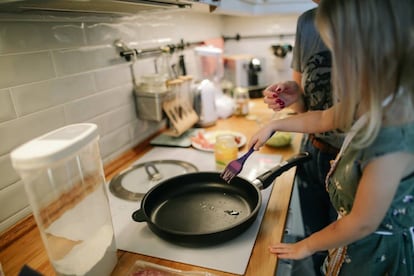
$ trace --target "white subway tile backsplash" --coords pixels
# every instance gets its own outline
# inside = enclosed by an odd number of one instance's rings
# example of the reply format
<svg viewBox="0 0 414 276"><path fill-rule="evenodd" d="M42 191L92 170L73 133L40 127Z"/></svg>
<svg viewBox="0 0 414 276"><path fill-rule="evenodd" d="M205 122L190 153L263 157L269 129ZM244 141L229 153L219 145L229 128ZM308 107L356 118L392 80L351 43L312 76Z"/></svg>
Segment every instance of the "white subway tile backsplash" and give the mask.
<svg viewBox="0 0 414 276"><path fill-rule="evenodd" d="M0 195L0 202L2 202L2 206L0 209L0 222L6 219L12 215L25 208L29 205L28 200L24 188L23 182L20 181L7 187L1 190Z"/></svg>
<svg viewBox="0 0 414 276"><path fill-rule="evenodd" d="M121 39L126 42L133 41L137 39L140 30L139 23L135 21L123 22L115 21L117 22L99 22L89 23L85 24L85 33L86 39L89 45L112 45L116 39Z"/></svg>
<svg viewBox="0 0 414 276"><path fill-rule="evenodd" d="M132 89L132 85L126 85L106 91L98 93L83 99L71 102L65 105L65 112L67 123L77 123L86 121L92 119L92 118L111 111L120 106L133 102Z"/></svg>
<svg viewBox="0 0 414 276"><path fill-rule="evenodd" d="M224 47L224 52L229 55L236 54L249 54L256 57L264 58L263 70L263 76L265 81L264 85L269 85L276 82L292 79L292 71L290 67L291 61L291 52L284 58L275 57L270 45L281 44L289 44L294 45L294 34L296 30L296 26L297 14L291 14L289 15L271 15L255 17L224 17L223 32L225 36L233 37L237 34L240 34L241 40L227 40ZM260 35L269 36L258 39L243 39L243 37L253 36Z"/></svg>
<svg viewBox="0 0 414 276"><path fill-rule="evenodd" d="M113 132L108 134L101 138L99 143L100 145L100 151L102 156L107 156L109 155L118 149L128 144L130 140L129 131L127 130L129 130L128 126L123 126L125 127L120 128Z"/></svg>
<svg viewBox="0 0 414 276"><path fill-rule="evenodd" d="M0 221L0 233L7 230L9 227L19 222L20 221L24 218L28 216L32 213L30 205L29 205L24 208L20 210L15 213L10 214L10 216L6 219L2 221Z"/></svg>
<svg viewBox="0 0 414 276"><path fill-rule="evenodd" d="M0 81L0 88L4 88L28 83L38 81L54 78L55 76L52 60L49 52L36 52L32 53L7 55L0 56L0 70L1 74Z"/></svg>
<svg viewBox="0 0 414 276"><path fill-rule="evenodd" d="M15 118L16 118L16 114L12 100L9 89L4 89L0 90L0 123L4 121L11 120Z"/></svg>
<svg viewBox="0 0 414 276"><path fill-rule="evenodd" d="M130 125L130 135L133 142L137 143L141 142L154 133L163 127L165 127L165 122L163 121L159 122L140 120L138 119L136 122Z"/></svg>
<svg viewBox="0 0 414 276"><path fill-rule="evenodd" d="M132 145L128 143L124 146L116 150L110 154L102 158L104 164L110 163L111 162L117 159L124 153L130 149L136 144Z"/></svg>
<svg viewBox="0 0 414 276"><path fill-rule="evenodd" d="M106 134L114 131L119 128L128 124L136 120L135 106L133 102L132 101L131 103L124 105L119 108L113 110L113 111L106 113L102 116L103 126L103 134Z"/></svg>
<svg viewBox="0 0 414 276"><path fill-rule="evenodd" d="M120 64L124 64L125 62L118 54L115 48L111 45L103 45L101 46L87 46L79 48L66 49L58 50L53 51L53 57L56 70L58 76L62 76L66 75L75 74L81 72L89 71L107 67Z"/></svg>
<svg viewBox="0 0 414 276"><path fill-rule="evenodd" d="M11 88L16 109L19 116L42 110L74 100L85 97L95 92L94 82L91 74L85 74L83 75L79 75L63 78L53 79L37 83Z"/></svg>
<svg viewBox="0 0 414 276"><path fill-rule="evenodd" d="M38 22L34 25L33 22L14 22L1 22L0 27L1 40L0 47L0 54L35 51L47 49L52 49L74 47L81 46L85 44L83 32L83 24L74 22L69 23L43 22ZM23 39L29 37L31 39Z"/></svg>
<svg viewBox="0 0 414 276"><path fill-rule="evenodd" d="M106 90L118 86L128 84L132 84L132 76L130 66L127 62L125 64L117 66L112 67L108 69L96 71L94 75L96 86L99 91Z"/></svg>
<svg viewBox="0 0 414 276"><path fill-rule="evenodd" d="M0 156L10 152L18 146L32 139L59 127L65 126L63 107L57 107L28 115L17 119L0 124Z"/></svg>
<svg viewBox="0 0 414 276"><path fill-rule="evenodd" d="M0 190L18 181L20 177L19 176L12 166L10 156L11 155L8 154L0 156Z"/></svg>

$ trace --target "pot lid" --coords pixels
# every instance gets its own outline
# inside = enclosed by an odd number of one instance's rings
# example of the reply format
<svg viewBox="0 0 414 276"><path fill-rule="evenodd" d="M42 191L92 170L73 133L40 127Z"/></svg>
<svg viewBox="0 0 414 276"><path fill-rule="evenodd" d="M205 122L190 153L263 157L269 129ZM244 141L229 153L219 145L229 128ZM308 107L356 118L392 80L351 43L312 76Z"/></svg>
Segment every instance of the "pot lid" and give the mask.
<svg viewBox="0 0 414 276"><path fill-rule="evenodd" d="M160 182L175 176L192 172L196 172L199 170L193 164L179 160L156 160L135 165L113 177L110 182L109 189L113 195L122 199L133 201L139 201L149 189L156 185Z"/></svg>

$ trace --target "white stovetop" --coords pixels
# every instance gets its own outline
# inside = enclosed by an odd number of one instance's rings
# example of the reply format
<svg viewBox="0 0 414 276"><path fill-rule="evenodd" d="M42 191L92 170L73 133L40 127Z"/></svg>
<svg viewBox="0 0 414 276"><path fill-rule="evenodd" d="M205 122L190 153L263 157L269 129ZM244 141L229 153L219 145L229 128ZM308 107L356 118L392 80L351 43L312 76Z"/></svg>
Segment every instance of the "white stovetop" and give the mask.
<svg viewBox="0 0 414 276"><path fill-rule="evenodd" d="M133 212L140 208L140 202L132 202L115 197L108 189L108 193L114 228L117 248L123 250L155 257L213 269L236 274L244 275L256 238L271 191L272 186L262 191L262 205L256 220L249 229L234 239L224 243L210 247L194 248L190 248L173 244L163 240L151 232L146 223L139 223L132 220L131 216ZM156 147L135 162L136 164L149 161L170 159L168 160L182 160L196 165L200 171L215 171L214 153L209 152L205 152L189 148L190 149L161 147ZM257 176L277 164L281 161L281 156L256 153L253 153L246 162L243 170L240 176L253 180Z"/></svg>

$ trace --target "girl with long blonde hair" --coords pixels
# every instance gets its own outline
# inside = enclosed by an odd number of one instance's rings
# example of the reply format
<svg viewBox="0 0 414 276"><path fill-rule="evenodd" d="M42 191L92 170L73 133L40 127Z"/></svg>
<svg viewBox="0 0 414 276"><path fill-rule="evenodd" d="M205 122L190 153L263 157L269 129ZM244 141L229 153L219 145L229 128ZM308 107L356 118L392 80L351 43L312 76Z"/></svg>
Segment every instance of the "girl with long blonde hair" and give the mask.
<svg viewBox="0 0 414 276"><path fill-rule="evenodd" d="M270 252L283 259L302 259L324 249L330 252L323 267L323 272L328 275L414 275L414 51L414 2L410 0L322 0L319 5L316 18L318 28L333 57L332 84L336 103L332 108L322 111L312 111L284 119L272 121L254 134L249 143L258 150L274 131L286 131L312 133L334 130L346 133L345 141L326 178L326 186L333 204L338 213L338 220L323 229L296 243L290 244L281 243L270 245Z"/></svg>

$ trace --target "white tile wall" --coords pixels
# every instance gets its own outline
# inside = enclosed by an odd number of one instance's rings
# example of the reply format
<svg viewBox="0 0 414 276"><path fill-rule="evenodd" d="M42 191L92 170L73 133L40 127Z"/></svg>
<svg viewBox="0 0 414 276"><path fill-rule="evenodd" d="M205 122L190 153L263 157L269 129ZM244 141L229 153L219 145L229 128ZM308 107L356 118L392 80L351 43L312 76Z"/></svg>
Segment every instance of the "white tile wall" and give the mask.
<svg viewBox="0 0 414 276"><path fill-rule="evenodd" d="M10 120L16 118L16 112L15 112L9 89L3 89L1 90L0 91L0 123L4 121Z"/></svg>
<svg viewBox="0 0 414 276"><path fill-rule="evenodd" d="M4 55L0 56L0 72L2 72L0 80L0 88L10 87L28 83L38 81L54 78L55 74L52 62L51 53L44 51L42 52L38 52Z"/></svg>
<svg viewBox="0 0 414 276"><path fill-rule="evenodd" d="M15 106L16 112L19 117L35 112L76 100L77 99L83 98L95 92L94 82L92 74L84 74L82 75L78 75L60 78L52 79L36 83L11 88L12 93Z"/></svg>
<svg viewBox="0 0 414 276"><path fill-rule="evenodd" d="M223 35L233 37L237 34L241 34L242 40L228 40L225 44L225 53L230 54L250 54L254 56L264 58L265 62L263 71L265 82L269 84L279 81L290 79L292 74L290 67L291 59L291 53L282 59L274 56L270 45L279 44L294 44L294 36L285 36L296 32L296 26L297 14L276 14L278 15L255 16L225 16L223 19ZM270 37L254 39L243 39L243 36L254 36L263 35Z"/></svg>
<svg viewBox="0 0 414 276"><path fill-rule="evenodd" d="M69 16L37 17L29 17L25 15L14 15L0 16L0 205L0 233L31 212L22 183L11 165L9 154L15 148L25 142L47 132L70 123L87 122L96 123L99 128L101 153L104 163L111 161L161 128L166 122L143 121L137 118L132 95L133 87L130 64L119 56L113 44L114 40L121 39L133 48L143 48L154 47L179 42L181 38L187 42L202 41L206 39L219 37L223 34L230 35L240 32L242 34L282 31L287 27L291 32L297 16L279 18L237 18L187 11L170 11L150 12L123 18ZM237 52L237 48L247 51L256 51L269 57L268 49L270 40L258 41L234 43L230 41L224 50L230 53ZM137 80L141 74L154 73L154 62L152 58L138 60L133 67ZM193 51L189 49L184 51L188 73L194 75L196 71ZM172 61L176 60L177 56L173 56Z"/></svg>

